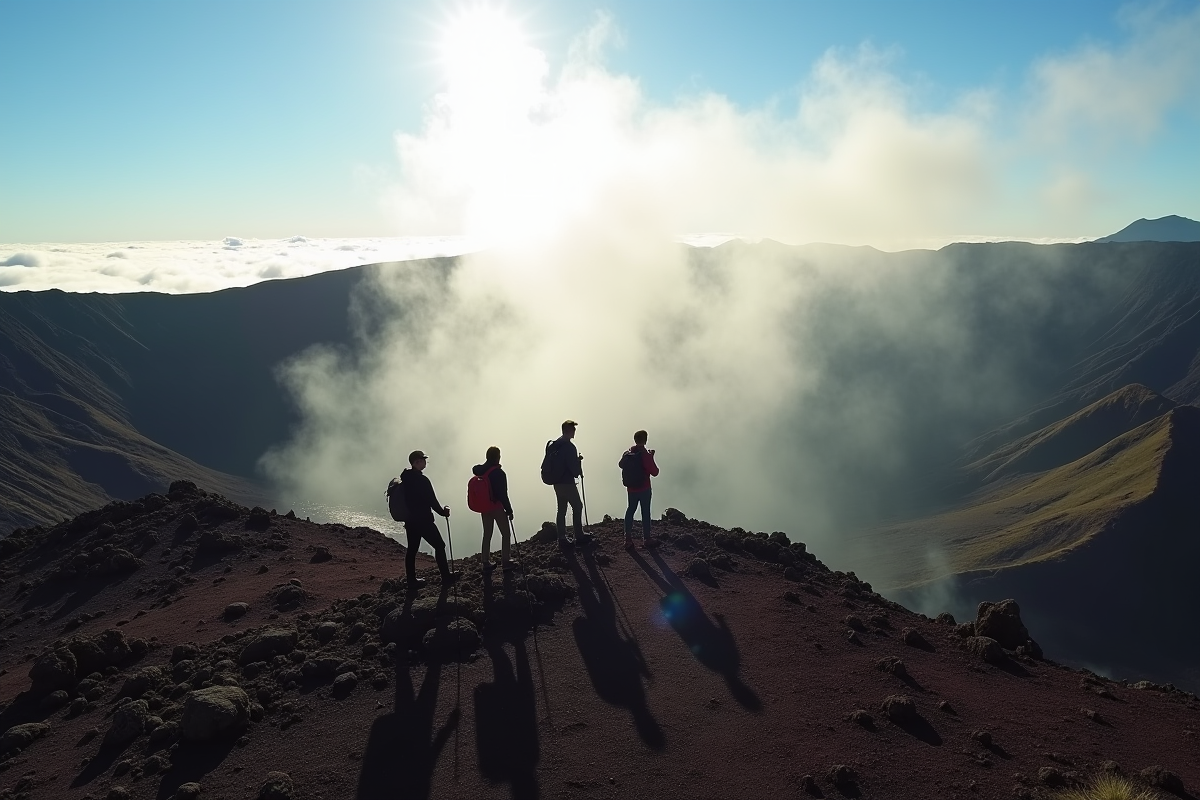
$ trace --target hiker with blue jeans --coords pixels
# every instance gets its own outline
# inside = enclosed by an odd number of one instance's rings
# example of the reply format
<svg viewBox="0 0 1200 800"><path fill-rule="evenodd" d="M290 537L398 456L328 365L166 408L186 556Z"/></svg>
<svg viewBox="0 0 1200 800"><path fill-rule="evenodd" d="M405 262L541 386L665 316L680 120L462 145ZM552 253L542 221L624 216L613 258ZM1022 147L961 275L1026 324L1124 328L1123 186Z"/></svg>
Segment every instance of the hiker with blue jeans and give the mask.
<svg viewBox="0 0 1200 800"><path fill-rule="evenodd" d="M628 491L628 506L624 522L625 548L631 550L634 546L632 535L634 515L640 504L642 514L642 537L644 546L648 548L656 547L658 543L651 536L651 478L660 475L654 457L654 450L647 450L645 446L649 436L645 430L640 430L634 433L634 445L624 453L618 465L622 471L622 479Z"/></svg>

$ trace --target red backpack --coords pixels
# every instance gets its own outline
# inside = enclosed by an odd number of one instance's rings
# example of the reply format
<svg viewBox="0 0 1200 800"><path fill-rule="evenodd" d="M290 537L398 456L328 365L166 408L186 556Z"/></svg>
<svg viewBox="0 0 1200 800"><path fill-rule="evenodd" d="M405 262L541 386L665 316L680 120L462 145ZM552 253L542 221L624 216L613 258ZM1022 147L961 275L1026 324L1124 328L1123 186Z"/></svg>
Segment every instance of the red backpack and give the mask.
<svg viewBox="0 0 1200 800"><path fill-rule="evenodd" d="M474 476L468 481L467 492L467 503L470 510L479 513L486 513L498 511L503 509L503 504L495 500L492 496L491 486L489 475L498 465L488 468L483 474Z"/></svg>

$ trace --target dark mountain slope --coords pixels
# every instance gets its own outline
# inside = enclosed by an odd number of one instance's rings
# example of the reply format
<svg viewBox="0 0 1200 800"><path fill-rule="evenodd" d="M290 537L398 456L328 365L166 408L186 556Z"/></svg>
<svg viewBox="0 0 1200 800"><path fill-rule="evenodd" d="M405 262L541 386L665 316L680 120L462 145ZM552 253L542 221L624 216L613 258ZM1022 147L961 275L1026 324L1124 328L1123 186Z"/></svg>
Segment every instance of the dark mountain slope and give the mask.
<svg viewBox="0 0 1200 800"><path fill-rule="evenodd" d="M1140 384L1178 403L1200 404L1200 243L1147 243L1080 245L1079 255L1107 272L1124 273L1128 279L1114 286L1114 293L1094 315L1080 321L1080 340L1056 351L1052 342L1043 358L1052 359L1059 383L1030 412L980 437L969 445L962 463L971 463L1004 445L1065 418L1101 398L1129 384Z"/></svg>
<svg viewBox="0 0 1200 800"><path fill-rule="evenodd" d="M1133 383L1101 399L1067 418L1002 447L967 467L970 471L984 474L988 482L1015 474L1040 472L1064 465L1083 457L1113 439L1169 411L1177 404L1142 386Z"/></svg>
<svg viewBox="0 0 1200 800"><path fill-rule="evenodd" d="M1114 234L1094 240L1099 243L1116 242L1159 241L1188 242L1200 241L1200 222L1176 215L1170 215L1152 220L1141 218Z"/></svg>

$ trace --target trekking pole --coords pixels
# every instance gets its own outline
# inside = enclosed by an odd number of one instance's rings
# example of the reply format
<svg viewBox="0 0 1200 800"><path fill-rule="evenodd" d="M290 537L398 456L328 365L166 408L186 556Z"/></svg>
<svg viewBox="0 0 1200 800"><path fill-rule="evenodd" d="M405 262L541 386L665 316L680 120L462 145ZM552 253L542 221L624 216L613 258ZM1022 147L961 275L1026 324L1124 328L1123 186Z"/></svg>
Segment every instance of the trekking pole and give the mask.
<svg viewBox="0 0 1200 800"><path fill-rule="evenodd" d="M454 583L455 624L454 629L454 651L456 658L456 709L461 709L461 665L460 640L461 632L459 628L459 590L457 579ZM447 535L452 575L454 572L455 562L453 552L453 544L452 529L449 514L445 518L447 526ZM455 744L454 777L456 784L459 780L459 726L455 725Z"/></svg>
<svg viewBox="0 0 1200 800"><path fill-rule="evenodd" d="M588 518L586 496L586 490L583 471L581 467L580 479L580 483L585 521L585 527L591 527Z"/></svg>

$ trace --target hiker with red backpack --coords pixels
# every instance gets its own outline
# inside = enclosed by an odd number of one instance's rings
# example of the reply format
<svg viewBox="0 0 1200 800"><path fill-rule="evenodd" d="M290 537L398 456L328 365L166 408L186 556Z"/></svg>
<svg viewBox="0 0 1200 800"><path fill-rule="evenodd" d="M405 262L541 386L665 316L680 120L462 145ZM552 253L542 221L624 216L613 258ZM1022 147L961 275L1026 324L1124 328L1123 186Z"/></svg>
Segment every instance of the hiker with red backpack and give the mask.
<svg viewBox="0 0 1200 800"><path fill-rule="evenodd" d="M473 467L473 478L469 480L467 496L468 507L481 515L483 528L482 551L482 572L486 578L496 566L490 562L490 545L494 527L499 526L502 542L502 568L504 572L513 571L514 563L510 557L511 521L513 517L513 511L508 492L507 477L500 464L500 448L493 446L487 449L484 463Z"/></svg>
<svg viewBox="0 0 1200 800"><path fill-rule="evenodd" d="M634 514L640 504L642 515L642 536L644 548L655 548L659 543L651 537L651 478L660 475L654 457L655 450L647 450L648 433L644 430L640 430L634 433L634 445L623 454L618 464L622 472L622 481L628 491L628 506L624 522L625 541L624 545L626 549L632 549L635 545L632 533Z"/></svg>

